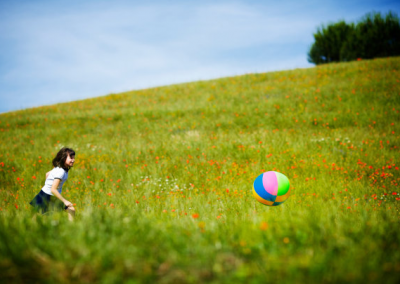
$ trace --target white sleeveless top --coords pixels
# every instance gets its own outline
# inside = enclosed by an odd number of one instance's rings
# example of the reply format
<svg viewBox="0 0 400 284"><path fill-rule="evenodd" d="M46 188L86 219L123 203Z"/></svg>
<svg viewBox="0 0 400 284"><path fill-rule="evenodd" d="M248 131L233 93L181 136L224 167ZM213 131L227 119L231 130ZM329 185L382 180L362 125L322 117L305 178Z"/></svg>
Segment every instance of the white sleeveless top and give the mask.
<svg viewBox="0 0 400 284"><path fill-rule="evenodd" d="M67 180L68 176L68 172L66 172L63 168L57 167L52 170L51 170L45 182L45 184L43 188L42 189L45 193L49 195L53 195L51 192L51 188L55 179L59 179L60 181L60 183L57 189L60 194L62 191L62 187L65 181Z"/></svg>

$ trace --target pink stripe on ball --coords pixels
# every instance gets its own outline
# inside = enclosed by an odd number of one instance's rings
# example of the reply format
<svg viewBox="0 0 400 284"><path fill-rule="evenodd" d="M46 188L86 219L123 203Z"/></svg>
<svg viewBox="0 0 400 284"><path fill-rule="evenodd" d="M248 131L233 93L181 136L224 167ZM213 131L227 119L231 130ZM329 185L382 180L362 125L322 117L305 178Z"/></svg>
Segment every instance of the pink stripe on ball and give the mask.
<svg viewBox="0 0 400 284"><path fill-rule="evenodd" d="M266 191L271 194L275 196L277 195L278 191L278 181L275 172L271 171L270 171L263 174L263 185Z"/></svg>

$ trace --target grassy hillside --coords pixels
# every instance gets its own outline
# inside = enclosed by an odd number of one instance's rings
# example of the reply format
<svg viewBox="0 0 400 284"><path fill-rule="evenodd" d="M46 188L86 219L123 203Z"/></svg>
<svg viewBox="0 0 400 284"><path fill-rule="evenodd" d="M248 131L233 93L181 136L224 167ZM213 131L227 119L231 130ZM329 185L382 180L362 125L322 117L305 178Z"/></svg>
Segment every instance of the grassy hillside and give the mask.
<svg viewBox="0 0 400 284"><path fill-rule="evenodd" d="M0 114L0 280L21 283L144 283L303 283L307 282L396 283L400 280L399 184L400 180L400 57L377 60L325 65L309 69L248 75L135 91L68 103ZM44 184L45 176L57 151L65 145L77 151L76 162L63 189L63 195L77 206L77 217L74 223L69 223L65 213L32 217L33 213L28 203ZM282 172L290 179L292 195L282 206L270 207L258 203L252 195L252 183L260 173L271 170Z"/></svg>

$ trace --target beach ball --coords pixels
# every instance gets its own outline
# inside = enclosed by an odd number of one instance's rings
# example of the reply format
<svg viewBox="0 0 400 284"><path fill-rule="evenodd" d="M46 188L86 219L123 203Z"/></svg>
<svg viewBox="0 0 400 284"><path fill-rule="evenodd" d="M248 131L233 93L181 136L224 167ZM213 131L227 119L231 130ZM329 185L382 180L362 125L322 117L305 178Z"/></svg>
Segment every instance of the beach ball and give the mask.
<svg viewBox="0 0 400 284"><path fill-rule="evenodd" d="M278 172L272 171L268 171L258 176L255 180L253 186L253 194L257 201L269 206L276 206L286 201L290 194L290 186L289 179L283 174Z"/></svg>

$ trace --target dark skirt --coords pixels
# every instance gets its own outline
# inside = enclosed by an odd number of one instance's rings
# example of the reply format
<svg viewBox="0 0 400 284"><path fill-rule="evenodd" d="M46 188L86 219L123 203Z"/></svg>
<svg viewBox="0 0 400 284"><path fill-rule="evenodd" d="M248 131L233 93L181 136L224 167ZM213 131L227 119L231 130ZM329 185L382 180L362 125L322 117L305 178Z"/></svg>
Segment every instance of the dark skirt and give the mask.
<svg viewBox="0 0 400 284"><path fill-rule="evenodd" d="M56 197L48 194L41 190L33 199L30 203L37 211L43 214L44 214L50 211L60 211L68 209L68 207L60 200Z"/></svg>

